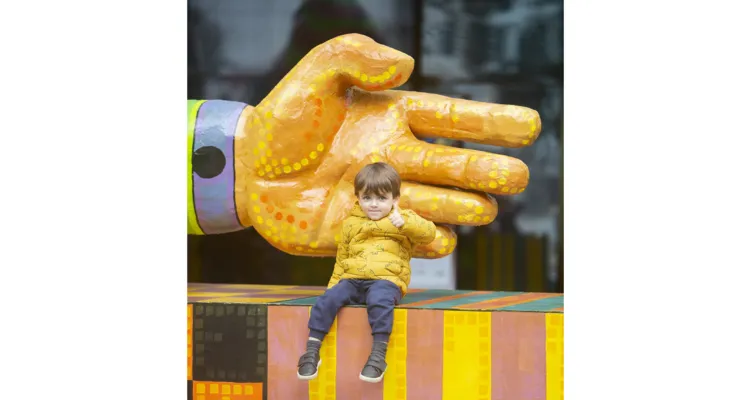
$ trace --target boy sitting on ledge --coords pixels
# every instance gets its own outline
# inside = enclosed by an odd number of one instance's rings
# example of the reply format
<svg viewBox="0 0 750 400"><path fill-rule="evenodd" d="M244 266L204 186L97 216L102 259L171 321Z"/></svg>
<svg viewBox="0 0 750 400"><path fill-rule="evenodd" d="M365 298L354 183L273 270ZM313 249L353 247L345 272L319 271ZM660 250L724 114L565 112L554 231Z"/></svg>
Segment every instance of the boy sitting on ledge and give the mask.
<svg viewBox="0 0 750 400"><path fill-rule="evenodd" d="M382 381L386 368L386 351L394 320L394 308L406 293L411 274L410 263L413 247L419 244L429 244L434 240L436 233L436 224L422 218L412 211L398 208L401 180L396 170L388 164L378 162L364 167L355 178L355 194L358 199L342 226L342 240L338 246L336 262L327 290L318 298L311 311L308 327L310 331L305 353L299 358L297 375L299 379L310 380L317 376L321 361L319 353L322 341L331 327L340 308L346 305L366 305L373 338L371 353L359 376L362 381L376 383Z"/></svg>

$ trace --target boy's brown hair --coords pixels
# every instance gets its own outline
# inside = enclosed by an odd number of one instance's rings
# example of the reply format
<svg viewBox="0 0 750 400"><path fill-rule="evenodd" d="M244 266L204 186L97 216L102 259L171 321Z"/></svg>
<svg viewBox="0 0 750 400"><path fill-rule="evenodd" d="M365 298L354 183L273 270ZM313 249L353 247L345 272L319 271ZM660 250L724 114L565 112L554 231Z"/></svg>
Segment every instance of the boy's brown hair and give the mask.
<svg viewBox="0 0 750 400"><path fill-rule="evenodd" d="M355 195L373 193L380 195L391 193L394 199L400 197L400 193L401 179L397 171L391 166L382 162L378 162L367 165L360 170L354 179Z"/></svg>

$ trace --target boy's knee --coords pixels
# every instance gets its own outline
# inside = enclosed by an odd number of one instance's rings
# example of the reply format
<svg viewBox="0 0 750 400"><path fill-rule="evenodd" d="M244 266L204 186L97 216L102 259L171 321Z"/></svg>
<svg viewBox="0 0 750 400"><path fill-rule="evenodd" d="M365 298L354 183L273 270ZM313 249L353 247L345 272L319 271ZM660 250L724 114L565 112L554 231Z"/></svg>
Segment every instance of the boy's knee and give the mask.
<svg viewBox="0 0 750 400"><path fill-rule="evenodd" d="M387 306L392 307L396 305L397 301L397 299L392 295L386 294L384 293L383 295L377 296L373 299L373 303L384 306Z"/></svg>
<svg viewBox="0 0 750 400"><path fill-rule="evenodd" d="M322 306L333 307L337 306L346 302L348 295L345 289L341 283L338 284L325 291L318 299L317 302L320 302Z"/></svg>

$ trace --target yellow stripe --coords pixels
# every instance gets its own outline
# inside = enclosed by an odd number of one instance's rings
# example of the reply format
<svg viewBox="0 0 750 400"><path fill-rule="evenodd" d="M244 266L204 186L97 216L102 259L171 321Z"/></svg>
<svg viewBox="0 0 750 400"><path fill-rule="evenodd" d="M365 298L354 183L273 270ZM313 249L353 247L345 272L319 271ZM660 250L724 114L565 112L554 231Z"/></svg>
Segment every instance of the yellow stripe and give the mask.
<svg viewBox="0 0 750 400"><path fill-rule="evenodd" d="M199 226L194 205L192 177L192 159L195 124L197 116L198 110L205 100L196 101L192 100L188 100L188 156L187 160L188 174L188 234L202 235L203 233Z"/></svg>
<svg viewBox="0 0 750 400"><path fill-rule="evenodd" d="M563 400L564 363L564 329L563 314L551 313L546 314L546 384L547 400Z"/></svg>
<svg viewBox="0 0 750 400"><path fill-rule="evenodd" d="M407 348L407 309L394 309L394 323L386 355L387 370L383 382L383 400L406 400L406 396L407 392L406 387L407 383L406 370Z"/></svg>
<svg viewBox="0 0 750 400"><path fill-rule="evenodd" d="M337 316L322 343L320 353L322 363L318 371L318 378L309 381L309 400L336 400L336 356ZM310 307L309 312L311 311L312 307Z"/></svg>
<svg viewBox="0 0 750 400"><path fill-rule="evenodd" d="M492 392L491 383L491 312L463 311L444 311L443 377L443 399L449 400L456 399L466 399L489 400Z"/></svg>

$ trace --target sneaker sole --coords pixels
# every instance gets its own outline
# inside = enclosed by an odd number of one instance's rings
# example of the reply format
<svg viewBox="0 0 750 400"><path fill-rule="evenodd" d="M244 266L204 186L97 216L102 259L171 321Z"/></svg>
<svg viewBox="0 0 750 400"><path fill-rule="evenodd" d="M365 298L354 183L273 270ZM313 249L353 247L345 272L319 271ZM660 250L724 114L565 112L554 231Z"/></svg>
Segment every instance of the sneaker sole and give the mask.
<svg viewBox="0 0 750 400"><path fill-rule="evenodd" d="M383 378L385 373L387 370L387 365L383 372L380 376L376 378L371 378L363 376L360 372L359 378L364 381L366 382L373 383L377 383L381 382Z"/></svg>
<svg viewBox="0 0 750 400"><path fill-rule="evenodd" d="M314 374L309 376L300 375L298 371L297 373L297 377L301 380L311 380L316 378L317 377L319 368L322 363L322 358L320 361L319 359L318 365Z"/></svg>

